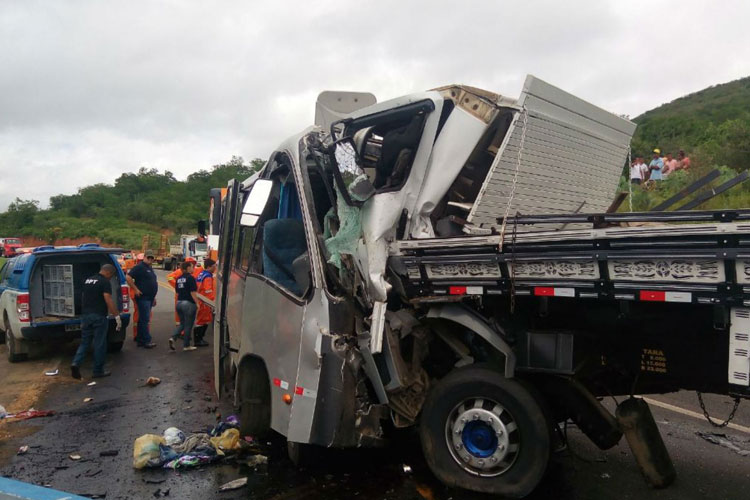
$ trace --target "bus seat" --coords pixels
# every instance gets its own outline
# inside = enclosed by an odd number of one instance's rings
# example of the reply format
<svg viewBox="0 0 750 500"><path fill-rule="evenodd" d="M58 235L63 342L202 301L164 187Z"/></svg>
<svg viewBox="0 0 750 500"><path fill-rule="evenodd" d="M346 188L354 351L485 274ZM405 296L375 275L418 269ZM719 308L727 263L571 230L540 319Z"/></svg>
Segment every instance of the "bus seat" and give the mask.
<svg viewBox="0 0 750 500"><path fill-rule="evenodd" d="M302 220L285 218L268 220L264 225L263 234L263 274L270 279L297 295L303 294L301 288L295 279L293 264L294 260L307 251L304 227Z"/></svg>

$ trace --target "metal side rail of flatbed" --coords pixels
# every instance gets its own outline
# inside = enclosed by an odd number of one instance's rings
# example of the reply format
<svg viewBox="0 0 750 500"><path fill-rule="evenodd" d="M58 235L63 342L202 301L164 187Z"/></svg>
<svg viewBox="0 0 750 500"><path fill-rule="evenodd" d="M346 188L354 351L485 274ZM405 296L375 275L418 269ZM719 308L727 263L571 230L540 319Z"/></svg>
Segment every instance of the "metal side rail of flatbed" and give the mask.
<svg viewBox="0 0 750 500"><path fill-rule="evenodd" d="M747 388L750 381L750 224L750 211L723 211L719 212L687 212L520 217L509 224L502 245L499 235L401 241L394 245L389 266L401 279L405 295L413 304L461 301L488 296L547 297L553 300L582 300L620 302L677 303L687 307L708 306L722 307L731 313L732 328L730 346L730 383ZM589 222L597 227L590 229L515 233L511 224L538 223L542 220L552 222ZM656 222L679 221L680 224L652 224L639 227L603 226L624 220L631 222ZM713 222L685 224L696 220Z"/></svg>

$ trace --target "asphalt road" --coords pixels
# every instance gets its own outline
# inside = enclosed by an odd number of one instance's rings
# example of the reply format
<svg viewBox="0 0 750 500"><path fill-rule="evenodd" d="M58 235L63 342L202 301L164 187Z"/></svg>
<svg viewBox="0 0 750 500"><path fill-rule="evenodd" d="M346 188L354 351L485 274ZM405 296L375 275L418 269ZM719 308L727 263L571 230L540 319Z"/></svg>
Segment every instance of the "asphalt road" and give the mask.
<svg viewBox="0 0 750 500"><path fill-rule="evenodd" d="M108 364L114 375L89 387L91 359L83 366L84 381L71 380L68 370L76 345L52 346L41 357L11 366L0 349L0 403L12 412L33 408L56 411L56 416L19 422L0 421L0 475L79 494L106 495L106 499L161 498L168 492L169 498L344 499L392 499L461 500L489 498L444 487L431 476L421 458L417 441L411 433L403 434L390 449L322 453L314 468L295 469L286 457L285 443L280 437L262 445L270 460L267 471L257 472L236 461L177 472L162 469L136 470L132 467L133 440L144 433L160 433L173 425L187 432L202 431L214 425L218 413L225 417L233 411L228 401L218 402L213 392L211 347L191 352L168 353L167 340L173 326L173 302L170 289L161 288L151 328L158 347L151 350L140 349L129 339L122 352L109 357ZM573 427L568 428L569 448L554 455L544 480L530 499L745 499L750 485L750 457L700 438L696 432L719 432L728 435L739 449L750 450L750 401L741 404L732 428L717 430L705 423L693 392L649 397L655 402L651 406L679 475L674 485L661 491L647 487L624 440L608 452L599 450ZM711 396L706 398L711 413L723 418L731 409L730 398ZM247 475L248 487L233 492L218 493L219 485ZM148 376L158 376L162 383L154 388L142 386ZM59 367L60 375L48 378L43 372ZM31 447L25 455L15 455L22 444ZM100 456L101 451L117 451L117 456ZM79 461L70 460L70 454L82 455ZM404 472L404 464L411 466L411 472Z"/></svg>

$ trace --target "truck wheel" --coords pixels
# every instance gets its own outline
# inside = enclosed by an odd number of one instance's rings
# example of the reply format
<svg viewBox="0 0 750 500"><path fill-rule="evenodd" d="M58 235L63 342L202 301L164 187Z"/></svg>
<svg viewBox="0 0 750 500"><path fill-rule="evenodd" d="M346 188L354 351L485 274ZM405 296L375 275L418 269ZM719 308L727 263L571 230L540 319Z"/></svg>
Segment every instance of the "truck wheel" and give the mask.
<svg viewBox="0 0 750 500"><path fill-rule="evenodd" d="M9 362L14 363L25 360L27 358L27 354L17 352L18 347L17 344L19 341L15 339L14 335L10 326L9 322L6 317L4 322L6 335L6 341L8 352L8 358Z"/></svg>
<svg viewBox="0 0 750 500"><path fill-rule="evenodd" d="M308 444L295 442L287 441L287 452L289 458L296 467L311 467L318 463L319 454L316 446Z"/></svg>
<svg viewBox="0 0 750 500"><path fill-rule="evenodd" d="M108 347L107 351L110 353L113 353L121 351L123 347L123 341L118 341L120 342L112 342L108 343Z"/></svg>
<svg viewBox="0 0 750 500"><path fill-rule="evenodd" d="M537 486L546 469L550 452L550 440L548 423L540 406L532 395L522 384L486 367L470 366L454 371L439 381L429 394L422 408L419 432L425 458L432 472L446 485L513 498L524 498Z"/></svg>
<svg viewBox="0 0 750 500"><path fill-rule="evenodd" d="M240 367L238 374L238 392L240 403L240 432L242 436L262 437L270 431L271 414L270 387L268 378L264 368L260 362L250 362Z"/></svg>

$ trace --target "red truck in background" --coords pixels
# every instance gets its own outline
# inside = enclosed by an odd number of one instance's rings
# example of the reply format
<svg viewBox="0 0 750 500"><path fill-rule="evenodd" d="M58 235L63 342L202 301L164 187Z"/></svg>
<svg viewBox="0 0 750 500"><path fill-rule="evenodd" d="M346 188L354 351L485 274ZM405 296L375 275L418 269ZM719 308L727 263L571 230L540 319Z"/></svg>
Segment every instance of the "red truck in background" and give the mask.
<svg viewBox="0 0 750 500"><path fill-rule="evenodd" d="M18 238L0 238L0 257L11 257L16 255L18 249L22 246L22 241Z"/></svg>

